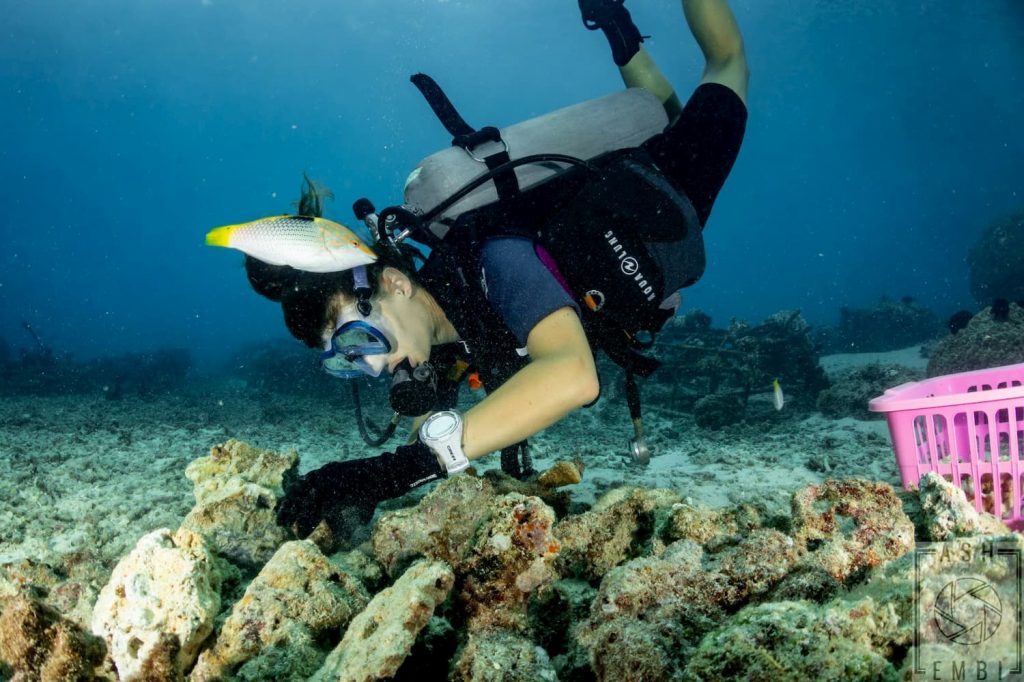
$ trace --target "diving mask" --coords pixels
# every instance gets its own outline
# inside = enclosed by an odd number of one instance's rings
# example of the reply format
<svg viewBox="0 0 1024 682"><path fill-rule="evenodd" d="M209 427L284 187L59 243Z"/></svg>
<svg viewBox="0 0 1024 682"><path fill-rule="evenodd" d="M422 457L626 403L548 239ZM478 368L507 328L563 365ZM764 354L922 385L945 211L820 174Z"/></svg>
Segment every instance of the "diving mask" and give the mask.
<svg viewBox="0 0 1024 682"><path fill-rule="evenodd" d="M387 332L387 326L381 315L374 309L368 316L359 318L357 313L342 316L338 319L336 328L320 357L321 366L325 371L333 376L350 380L362 376L378 377L387 366L387 355L392 352L393 345ZM346 321L344 317L357 317Z"/></svg>

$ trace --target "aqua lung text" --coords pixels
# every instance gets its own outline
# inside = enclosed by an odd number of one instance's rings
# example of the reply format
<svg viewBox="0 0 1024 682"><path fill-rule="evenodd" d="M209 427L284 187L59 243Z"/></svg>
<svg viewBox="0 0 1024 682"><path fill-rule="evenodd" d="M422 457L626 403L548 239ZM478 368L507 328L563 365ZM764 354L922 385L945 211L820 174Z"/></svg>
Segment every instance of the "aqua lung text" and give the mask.
<svg viewBox="0 0 1024 682"><path fill-rule="evenodd" d="M629 255L617 238L612 230L608 230L604 236L608 244L620 262L620 268L623 273L633 279L646 297L648 301L653 301L655 297L653 288L648 282L643 273L639 271L639 266L635 258Z"/></svg>

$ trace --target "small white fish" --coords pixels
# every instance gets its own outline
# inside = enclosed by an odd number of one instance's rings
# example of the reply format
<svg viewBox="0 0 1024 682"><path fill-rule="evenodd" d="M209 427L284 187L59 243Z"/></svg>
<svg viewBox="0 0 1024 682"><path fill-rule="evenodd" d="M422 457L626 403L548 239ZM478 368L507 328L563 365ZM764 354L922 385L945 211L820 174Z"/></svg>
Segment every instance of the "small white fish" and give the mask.
<svg viewBox="0 0 1024 682"><path fill-rule="evenodd" d="M342 271L377 260L376 254L345 226L324 218L282 215L269 217L251 222L214 228L206 236L206 244L237 249L257 259L273 265L287 265L300 270L322 273Z"/></svg>
<svg viewBox="0 0 1024 682"><path fill-rule="evenodd" d="M776 378L773 382L773 398L774 406L777 411L783 408L785 401L783 392L778 379Z"/></svg>

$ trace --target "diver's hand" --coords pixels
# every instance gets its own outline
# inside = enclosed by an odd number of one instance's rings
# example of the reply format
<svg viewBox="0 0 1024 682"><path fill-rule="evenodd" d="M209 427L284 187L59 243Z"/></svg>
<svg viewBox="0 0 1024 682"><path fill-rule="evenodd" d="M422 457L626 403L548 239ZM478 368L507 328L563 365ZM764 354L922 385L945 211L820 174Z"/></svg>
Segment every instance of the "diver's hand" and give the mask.
<svg viewBox="0 0 1024 682"><path fill-rule="evenodd" d="M369 459L330 463L303 476L287 491L278 508L277 519L279 524L294 531L298 537L304 538L310 534L323 519L329 521L348 515L355 515L359 522L365 524L372 516L378 500L371 487L370 471L378 469L372 463L376 458Z"/></svg>
<svg viewBox="0 0 1024 682"><path fill-rule="evenodd" d="M446 477L447 473L435 456L425 445L418 441L410 445L397 447L395 453L385 453L379 456L341 462L332 462L303 476L288 489L278 508L277 517L279 524L294 531L300 537L307 537L321 521L327 521L336 531L349 525L353 519L365 525L372 517L377 504L384 500L399 496L423 484Z"/></svg>

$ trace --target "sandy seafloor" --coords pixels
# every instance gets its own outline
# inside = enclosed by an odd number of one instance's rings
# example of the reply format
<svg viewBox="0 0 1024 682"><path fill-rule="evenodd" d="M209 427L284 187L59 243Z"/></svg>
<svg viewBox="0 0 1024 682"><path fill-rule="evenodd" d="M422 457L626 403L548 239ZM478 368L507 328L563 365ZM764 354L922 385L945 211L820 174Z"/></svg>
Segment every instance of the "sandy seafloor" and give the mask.
<svg viewBox="0 0 1024 682"><path fill-rule="evenodd" d="M242 384L197 387L189 395L110 401L100 396L0 399L0 567L29 558L58 570L88 562L88 574L104 577L141 536L160 527L175 528L193 505L192 485L184 476L185 465L231 437L274 450L296 449L303 473L333 459L377 454L360 441L351 412L321 400L253 394ZM760 501L773 510L786 511L793 490L832 477L862 477L900 484L885 420L827 419L819 413L775 412L766 395L754 397L751 409L767 416L755 424L739 424L716 432L697 429L691 416L661 408L649 398L645 404L645 422L654 457L647 468L636 468L624 455L632 430L625 405L619 400L580 411L532 440L536 468L543 469L560 459L582 458L586 465L583 482L573 488L574 499L589 503L604 490L622 484L673 488L700 504L719 506L745 501ZM830 375L845 368L879 361L923 368L925 361L916 347L892 353L839 355L822 358L822 365ZM479 469L500 467L497 454L484 459Z"/></svg>

